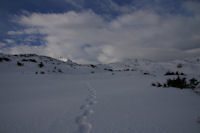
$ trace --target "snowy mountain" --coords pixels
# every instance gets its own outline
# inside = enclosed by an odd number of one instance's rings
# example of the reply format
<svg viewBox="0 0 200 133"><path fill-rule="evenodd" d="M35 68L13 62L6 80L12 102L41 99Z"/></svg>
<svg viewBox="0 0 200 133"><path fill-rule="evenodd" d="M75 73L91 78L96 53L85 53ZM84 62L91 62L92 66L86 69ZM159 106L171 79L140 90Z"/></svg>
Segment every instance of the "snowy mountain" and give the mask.
<svg viewBox="0 0 200 133"><path fill-rule="evenodd" d="M3 70L1 73L11 72L18 73L28 73L39 74L41 73L46 74L65 73L70 74L85 73L85 74L98 72L116 72L133 71L131 72L137 71L142 73L146 73L154 75L162 75L166 73L168 71L176 72L177 71L182 72L188 75L200 75L200 58L194 58L182 60L178 60L167 62L157 62L145 59L127 59L120 62L113 63L109 64L85 65L79 64L72 61L71 60L63 61L63 60L67 58L57 59L45 56L41 56L34 54L9 55L4 54L0 54L0 69ZM39 65L42 64L42 66Z"/></svg>
<svg viewBox="0 0 200 133"><path fill-rule="evenodd" d="M12 55L0 54L0 69L3 71L0 73L18 73L37 74L64 74L62 73L69 74L75 74L88 73L92 72L94 68L93 65L83 65L75 63L72 61L71 60L63 61L59 59L55 59L50 57L45 56L41 56L34 54L30 54Z"/></svg>
<svg viewBox="0 0 200 133"><path fill-rule="evenodd" d="M70 60L65 62L52 58L33 54L13 55L0 54L0 133L103 133L190 133L199 133L200 129L200 97L199 93L195 93L200 87L192 88L192 86L200 81L200 65L199 58L180 60L165 62L157 62L141 59L130 59L110 64L86 65L77 64ZM187 80L186 88L179 89L172 86L165 87L164 84L167 80L171 79L179 77L180 78L169 81L178 85L180 81ZM156 87L151 84L158 82L160 86ZM189 85L189 79L195 77L197 80L192 79Z"/></svg>

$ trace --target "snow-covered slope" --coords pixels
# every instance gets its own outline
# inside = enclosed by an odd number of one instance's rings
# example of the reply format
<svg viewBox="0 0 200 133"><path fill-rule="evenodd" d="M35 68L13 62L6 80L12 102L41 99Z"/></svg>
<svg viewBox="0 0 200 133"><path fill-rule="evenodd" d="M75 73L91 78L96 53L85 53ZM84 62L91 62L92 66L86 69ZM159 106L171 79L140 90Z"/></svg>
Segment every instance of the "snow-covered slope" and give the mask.
<svg viewBox="0 0 200 133"><path fill-rule="evenodd" d="M200 76L200 58L196 57L198 58L193 58L182 60L177 60L165 62L157 62L145 59L128 59L121 62L120 62L109 64L107 65L110 66L113 70L128 71L139 71L143 73L147 73L157 75L162 75L166 73L168 71L175 72L177 71L185 73L185 74L198 75Z"/></svg>
<svg viewBox="0 0 200 133"><path fill-rule="evenodd" d="M168 71L181 71L191 77L195 76L199 81L199 61L195 59L191 60L174 61L170 62L155 62L147 60L127 60L117 63L102 65L83 65L77 64L71 61L63 62L49 57L34 55L10 55L0 54L0 133L200 133L200 96L194 93L189 89L179 89L170 87L166 88L160 88L151 86L152 82L159 81L165 81L167 77L163 75ZM44 74L39 73L44 72Z"/></svg>
<svg viewBox="0 0 200 133"><path fill-rule="evenodd" d="M3 73L16 73L35 74L64 74L62 73L69 74L76 74L93 73L94 69L94 65L82 65L72 62L74 61L69 60L66 62L49 57L45 56L41 56L34 54L30 54L12 55L0 54L0 72ZM100 72L104 69L99 69L96 67L95 66L95 70L96 72Z"/></svg>
<svg viewBox="0 0 200 133"><path fill-rule="evenodd" d="M84 65L78 64L70 60L66 62L49 57L45 56L39 56L35 54L12 55L1 54L0 55L0 72L3 73L19 73L40 74L40 73L47 74L54 74L59 73L59 74L63 73L70 74L84 74L104 72L116 72L133 71L131 72L137 71L142 73L146 73L154 75L162 75L166 73L168 71L176 72L177 71L182 72L189 75L200 75L200 58L194 58L182 60L178 60L167 62L155 62L150 60L144 59L128 59L121 62L119 62L108 64L88 65ZM42 66L39 64L43 64Z"/></svg>

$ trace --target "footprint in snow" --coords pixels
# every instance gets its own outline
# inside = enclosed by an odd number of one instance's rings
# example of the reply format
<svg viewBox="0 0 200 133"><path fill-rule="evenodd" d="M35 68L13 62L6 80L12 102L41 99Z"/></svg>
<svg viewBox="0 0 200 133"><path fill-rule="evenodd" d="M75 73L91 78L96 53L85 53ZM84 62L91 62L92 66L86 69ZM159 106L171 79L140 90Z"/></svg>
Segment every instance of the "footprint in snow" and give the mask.
<svg viewBox="0 0 200 133"><path fill-rule="evenodd" d="M78 133L90 133L92 129L92 125L89 121L89 117L93 114L94 114L94 110L90 107L93 107L91 106L97 103L96 97L97 99L96 90L89 84L91 83L87 83L88 90L89 94L88 98L86 100L87 103L81 106L80 109L82 113L82 115L76 117L75 121L78 126Z"/></svg>

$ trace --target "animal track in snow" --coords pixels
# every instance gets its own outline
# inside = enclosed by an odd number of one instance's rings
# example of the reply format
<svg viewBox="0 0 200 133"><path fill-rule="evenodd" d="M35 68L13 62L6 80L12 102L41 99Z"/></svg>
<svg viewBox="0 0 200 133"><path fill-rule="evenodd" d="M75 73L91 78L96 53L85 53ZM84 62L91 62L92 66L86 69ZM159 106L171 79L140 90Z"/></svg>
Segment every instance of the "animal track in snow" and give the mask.
<svg viewBox="0 0 200 133"><path fill-rule="evenodd" d="M78 126L78 132L76 133L90 133L92 129L92 123L90 123L89 118L93 113L94 115L94 110L92 109L92 105L96 104L97 102L96 98L97 98L96 94L96 90L92 87L90 83L87 82L86 84L88 89L87 89L89 93L89 95L87 99L86 100L86 104L82 105L81 105L80 109L81 111L81 115L77 116L75 121Z"/></svg>

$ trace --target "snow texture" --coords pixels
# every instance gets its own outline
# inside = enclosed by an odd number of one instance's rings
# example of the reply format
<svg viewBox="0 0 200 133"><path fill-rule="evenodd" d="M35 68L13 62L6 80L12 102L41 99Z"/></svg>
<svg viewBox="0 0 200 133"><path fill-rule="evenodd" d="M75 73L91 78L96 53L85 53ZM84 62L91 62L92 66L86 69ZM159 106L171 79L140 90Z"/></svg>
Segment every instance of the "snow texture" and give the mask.
<svg viewBox="0 0 200 133"><path fill-rule="evenodd" d="M156 81L163 82L169 77L163 74L168 71L175 71L184 72L187 78L195 77L200 80L200 65L199 58L172 61L168 62L155 62L147 60L137 60L133 59L111 64L87 65L81 65L70 61L64 62L48 57L33 55L10 55L0 54L0 133L200 133L200 96L195 93L190 89L164 88L152 87L151 83ZM43 61L43 67L41 68L37 65ZM17 62L23 63L23 66L18 66ZM182 67L177 67L178 64L182 64ZM57 71L62 68L62 73ZM46 73L40 74L41 71Z"/></svg>

